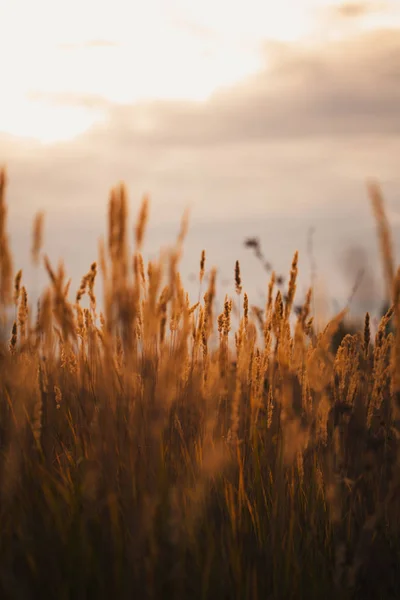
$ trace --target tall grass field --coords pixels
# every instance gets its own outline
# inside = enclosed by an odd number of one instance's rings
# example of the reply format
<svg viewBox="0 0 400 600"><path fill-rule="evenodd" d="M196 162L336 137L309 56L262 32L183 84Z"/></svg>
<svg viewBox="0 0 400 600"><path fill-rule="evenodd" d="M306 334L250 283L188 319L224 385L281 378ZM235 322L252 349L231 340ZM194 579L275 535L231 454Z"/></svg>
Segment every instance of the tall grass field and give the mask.
<svg viewBox="0 0 400 600"><path fill-rule="evenodd" d="M0 170L0 316L4 333L0 348L0 600L166 599L273 600L325 599L400 599L400 331L400 270L395 267L390 230L379 185L371 184L368 189L375 218L387 285L388 310L381 319L376 335L372 335L368 312L361 330L343 335L338 344L332 343L347 317L345 308L320 330L315 325L312 287L301 306L295 304L298 255L295 251L284 289L279 288L274 270L268 277L266 306L252 308L241 281L240 263L231 261L236 284L219 315L215 306L218 275L205 251L198 258L198 302L192 304L182 285L179 268L188 222L184 217L176 244L146 265L141 254L150 205L145 197L132 230L127 213L127 194L123 184L111 190L108 209L108 239L100 243L98 261L84 267L80 289L72 289L62 263L55 266L43 251L43 214L34 219L31 268L40 261L48 272L48 287L41 291L39 305L32 306L24 275L14 264L7 231L6 170ZM240 317L236 332L231 325L234 309ZM95 295L101 282L102 302Z"/></svg>

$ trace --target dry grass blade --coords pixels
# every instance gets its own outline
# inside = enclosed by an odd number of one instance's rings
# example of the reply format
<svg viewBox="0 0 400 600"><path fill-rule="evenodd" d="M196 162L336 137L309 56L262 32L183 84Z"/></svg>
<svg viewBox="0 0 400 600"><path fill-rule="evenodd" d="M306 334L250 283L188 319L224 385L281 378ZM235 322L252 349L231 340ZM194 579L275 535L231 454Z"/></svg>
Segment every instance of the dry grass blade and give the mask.
<svg viewBox="0 0 400 600"><path fill-rule="evenodd" d="M393 249L390 229L385 212L383 197L379 185L375 182L370 182L368 185L368 190L377 226L380 247L383 263L387 289L387 298L391 303L393 296L394 266Z"/></svg>
<svg viewBox="0 0 400 600"><path fill-rule="evenodd" d="M135 230L135 234L136 252L139 252L143 242L144 234L148 219L149 207L149 199L146 194L143 199L140 211L136 225Z"/></svg>
<svg viewBox="0 0 400 600"><path fill-rule="evenodd" d="M35 265L39 265L39 260L40 252L42 248L43 244L44 215L44 212L39 212L35 217L33 225L33 229L32 244L31 252L32 260Z"/></svg>
<svg viewBox="0 0 400 600"><path fill-rule="evenodd" d="M7 184L6 170L4 168L0 170L0 302L2 307L8 305L12 300L12 274L13 270L12 259L7 232L7 209L5 197L6 186Z"/></svg>

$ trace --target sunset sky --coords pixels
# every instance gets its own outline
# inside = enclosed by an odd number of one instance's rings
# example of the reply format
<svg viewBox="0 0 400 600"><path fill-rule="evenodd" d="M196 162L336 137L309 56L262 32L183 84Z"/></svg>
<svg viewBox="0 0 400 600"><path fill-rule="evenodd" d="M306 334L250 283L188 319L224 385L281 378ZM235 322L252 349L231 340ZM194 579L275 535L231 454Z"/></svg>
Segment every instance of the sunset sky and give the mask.
<svg viewBox="0 0 400 600"><path fill-rule="evenodd" d="M301 281L299 299L309 283L310 261L306 251L309 227L315 227L314 250L321 283L340 304L349 294L361 262L368 268L354 306L358 311L373 310L379 304L381 279L374 225L364 183L371 177L381 181L396 243L400 232L400 4L399 0L344 3L320 0L246 0L147 0L139 3L134 0L0 0L1 31L0 162L8 165L10 229L17 268L29 266L30 224L36 210L46 210L46 251L55 262L62 256L76 283L97 256L97 238L105 230L108 189L122 179L129 188L132 223L144 192L151 194L151 218L145 251L150 256L174 239L184 207L191 207L191 225L183 266L184 273L197 272L201 248L206 247L209 263L217 265L222 279L232 281L235 259L242 262L244 284L256 304L268 281L252 254L242 246L244 237L258 235L266 254L278 271L289 272L293 251L299 249ZM231 282L221 292L233 293Z"/></svg>

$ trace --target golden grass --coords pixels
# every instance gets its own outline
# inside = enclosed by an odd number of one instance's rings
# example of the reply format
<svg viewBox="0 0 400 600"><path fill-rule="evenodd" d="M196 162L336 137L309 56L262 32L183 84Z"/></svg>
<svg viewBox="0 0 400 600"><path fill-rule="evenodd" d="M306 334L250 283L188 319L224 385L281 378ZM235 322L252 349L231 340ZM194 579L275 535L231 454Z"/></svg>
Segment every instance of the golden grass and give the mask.
<svg viewBox="0 0 400 600"><path fill-rule="evenodd" d="M42 293L34 325L21 270L14 277L6 230L5 171L0 172L0 295L2 316L14 305L15 317L8 343L1 346L0 381L0 598L267 598L281 600L303 598L400 598L398 504L400 469L397 450L400 402L400 270L396 275L381 193L376 186L370 188L392 302L372 341L368 312L361 332L345 334L336 353L332 344L347 311L341 311L319 332L314 331L311 287L298 311L294 329L290 325L296 291L298 252L294 254L286 291L272 268L265 309L250 306L242 285L239 261L234 266L235 290L239 305L239 328L232 333L233 298L226 296L222 313L215 316L216 270L211 268L207 290L201 297L206 255L203 249L200 260L198 302L191 306L178 272L189 216L184 216L175 247L146 266L140 253L149 213L149 200L145 196L134 230L135 250L132 258L128 251L128 197L123 184L111 191L108 216L108 243L100 242L98 263L93 262L71 301L62 262L55 270L47 256L43 257L50 284ZM42 246L42 214L35 219L32 256L37 262ZM103 280L104 311L98 314L96 295L97 263ZM250 240L258 256L263 258L257 242ZM80 306L85 293L89 299L89 308ZM394 332L387 328L394 316Z"/></svg>

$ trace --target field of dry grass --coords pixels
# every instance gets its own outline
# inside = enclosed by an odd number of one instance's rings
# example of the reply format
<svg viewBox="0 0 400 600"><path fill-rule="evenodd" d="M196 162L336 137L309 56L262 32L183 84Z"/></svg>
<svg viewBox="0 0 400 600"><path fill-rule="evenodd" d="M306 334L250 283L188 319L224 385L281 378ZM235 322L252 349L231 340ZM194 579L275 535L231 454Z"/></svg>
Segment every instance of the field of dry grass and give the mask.
<svg viewBox="0 0 400 600"><path fill-rule="evenodd" d="M0 351L0 595L1 599L132 599L197 598L285 600L331 598L400 599L399 476L398 442L400 422L400 268L396 274L389 229L379 188L371 184L369 191L377 223L391 306L372 340L368 313L363 330L344 336L337 351L331 343L345 316L343 310L319 332L313 324L311 288L291 327L296 288L298 253L294 254L285 294L277 288L275 272L271 271L266 307L253 311L241 282L240 264L234 264L236 287L220 315L215 314L216 271L208 268L206 253L199 257L199 302L191 306L178 272L187 226L185 217L175 247L146 266L140 253L148 217L148 201L144 199L134 230L134 254L128 251L127 195L123 185L110 192L108 240L99 247L99 261L90 265L78 291L70 289L62 263L56 269L42 251L43 216L35 220L32 250L33 263L43 259L50 279L36 311L31 307L23 273L14 270L7 233L6 172L0 174L0 311L4 325L11 310L15 321ZM98 271L104 284L104 310L99 312L95 293ZM240 325L236 332L230 331L233 306L239 309Z"/></svg>

